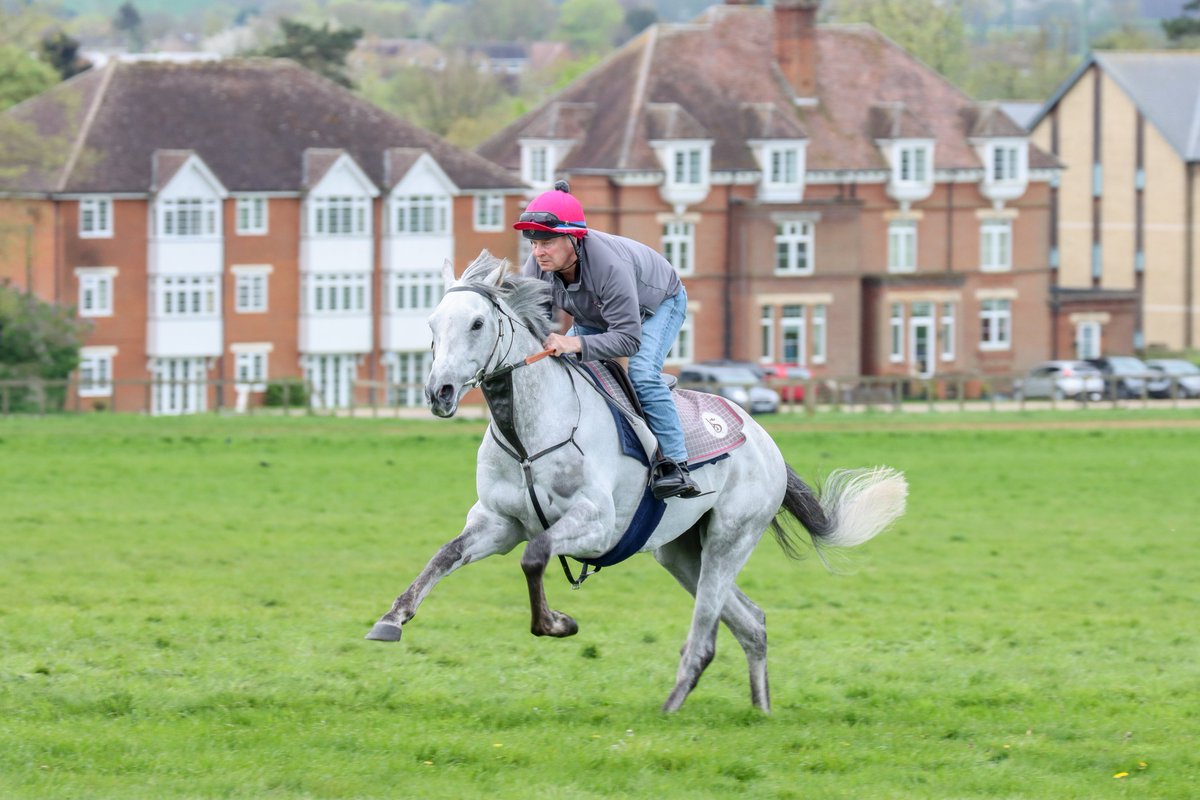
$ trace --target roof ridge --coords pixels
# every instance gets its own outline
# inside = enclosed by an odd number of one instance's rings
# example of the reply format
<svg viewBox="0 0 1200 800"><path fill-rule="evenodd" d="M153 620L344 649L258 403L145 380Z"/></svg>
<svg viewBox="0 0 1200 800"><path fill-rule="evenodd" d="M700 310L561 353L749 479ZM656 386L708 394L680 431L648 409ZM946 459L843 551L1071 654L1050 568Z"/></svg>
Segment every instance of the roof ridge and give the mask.
<svg viewBox="0 0 1200 800"><path fill-rule="evenodd" d="M639 72L630 104L630 111L626 119L626 126L617 162L618 168L623 169L627 165L640 114L639 109L643 107L646 88L649 81L650 68L658 36L658 25L649 27L648 39L639 68Z"/></svg>
<svg viewBox="0 0 1200 800"><path fill-rule="evenodd" d="M119 65L119 61L113 60L108 65L88 111L81 125L77 139L73 144L54 191L64 192L69 179L82 153L90 129L101 106L109 85Z"/></svg>

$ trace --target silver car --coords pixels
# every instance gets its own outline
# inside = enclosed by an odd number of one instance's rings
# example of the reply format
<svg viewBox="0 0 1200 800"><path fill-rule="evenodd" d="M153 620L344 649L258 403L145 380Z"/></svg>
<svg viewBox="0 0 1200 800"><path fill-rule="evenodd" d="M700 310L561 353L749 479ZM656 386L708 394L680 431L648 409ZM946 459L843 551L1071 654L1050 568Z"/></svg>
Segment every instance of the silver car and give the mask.
<svg viewBox="0 0 1200 800"><path fill-rule="evenodd" d="M1150 359L1145 362L1156 379L1148 383L1149 395L1156 397L1170 397L1173 390L1177 397L1195 398L1200 397L1200 367L1193 363L1182 359Z"/></svg>
<svg viewBox="0 0 1200 800"><path fill-rule="evenodd" d="M1015 394L1018 399L1046 398L1061 399L1071 398L1097 401L1102 398L1105 386L1102 373L1096 368L1086 362L1074 360L1055 360L1038 363L1021 379L1015 384Z"/></svg>
<svg viewBox="0 0 1200 800"><path fill-rule="evenodd" d="M778 412L781 396L775 391L763 385L762 380L757 373L746 367L696 364L684 366L680 372L678 381L681 388L713 393L730 400L754 414Z"/></svg>

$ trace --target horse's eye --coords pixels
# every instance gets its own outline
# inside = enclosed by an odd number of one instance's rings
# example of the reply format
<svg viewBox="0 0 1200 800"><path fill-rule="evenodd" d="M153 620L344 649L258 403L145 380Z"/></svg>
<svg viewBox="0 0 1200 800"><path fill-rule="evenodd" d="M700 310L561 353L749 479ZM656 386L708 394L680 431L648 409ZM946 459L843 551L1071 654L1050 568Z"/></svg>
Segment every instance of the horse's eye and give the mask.
<svg viewBox="0 0 1200 800"><path fill-rule="evenodd" d="M482 319L476 318L471 327L471 331L477 331L482 329L484 323Z"/></svg>

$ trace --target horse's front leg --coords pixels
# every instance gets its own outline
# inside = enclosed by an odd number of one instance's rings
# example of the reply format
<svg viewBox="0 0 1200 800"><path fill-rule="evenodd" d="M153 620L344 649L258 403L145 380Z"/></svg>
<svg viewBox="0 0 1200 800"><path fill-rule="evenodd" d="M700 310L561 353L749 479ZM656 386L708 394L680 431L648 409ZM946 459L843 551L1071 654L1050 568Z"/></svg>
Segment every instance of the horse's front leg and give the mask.
<svg viewBox="0 0 1200 800"><path fill-rule="evenodd" d="M531 606L531 632L538 636L568 637L578 632L578 625L570 616L550 608L547 601L544 584L544 572L551 558L561 553L583 552L592 549L598 541L602 544L608 533L600 521L598 510L590 501L584 499L574 504L566 514L545 531L533 537L527 546L521 560L521 566L527 580Z"/></svg>
<svg viewBox="0 0 1200 800"><path fill-rule="evenodd" d="M442 577L467 564L497 554L509 552L522 538L520 529L507 518L485 509L477 502L468 514L465 527L459 535L441 547L410 586L396 599L391 608L372 628L365 638L382 641L397 641L401 638L402 626L412 619L423 600Z"/></svg>

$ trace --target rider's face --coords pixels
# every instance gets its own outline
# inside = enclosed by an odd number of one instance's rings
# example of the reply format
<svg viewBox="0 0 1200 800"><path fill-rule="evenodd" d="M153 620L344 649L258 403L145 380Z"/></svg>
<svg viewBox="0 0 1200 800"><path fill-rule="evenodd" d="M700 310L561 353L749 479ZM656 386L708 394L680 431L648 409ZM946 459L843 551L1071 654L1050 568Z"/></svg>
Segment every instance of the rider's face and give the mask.
<svg viewBox="0 0 1200 800"><path fill-rule="evenodd" d="M531 240L532 251L539 268L545 272L560 272L574 267L576 262L573 238L569 235L561 235L549 239L537 240Z"/></svg>

